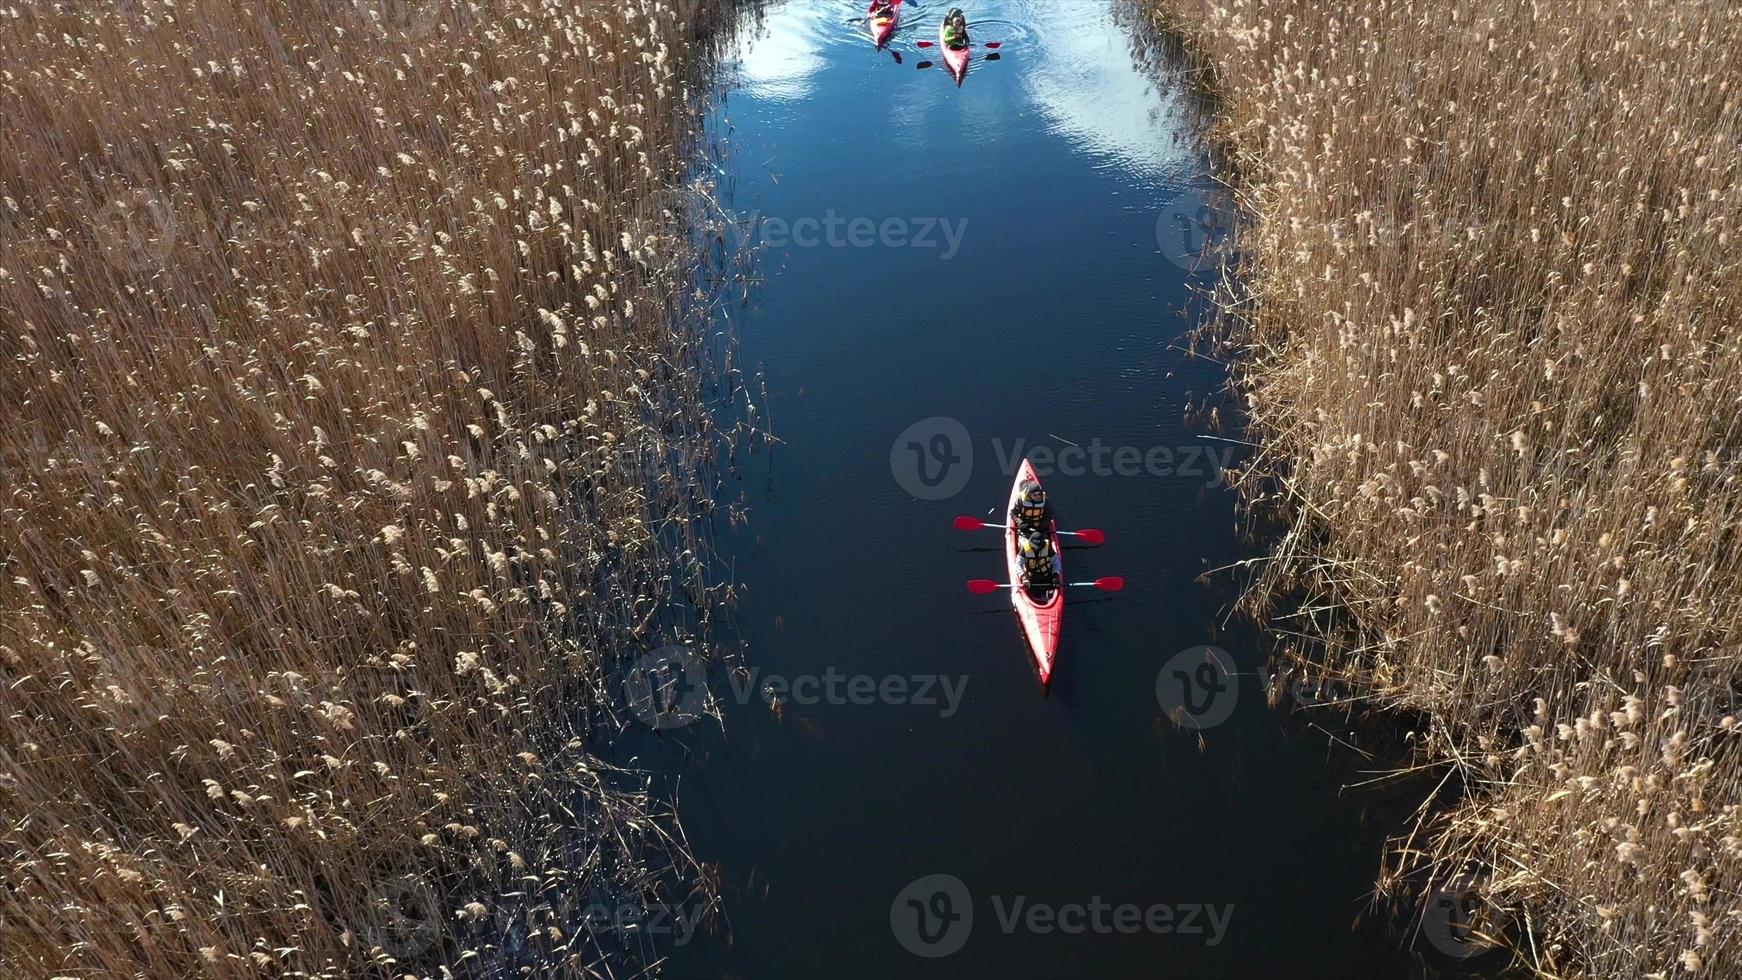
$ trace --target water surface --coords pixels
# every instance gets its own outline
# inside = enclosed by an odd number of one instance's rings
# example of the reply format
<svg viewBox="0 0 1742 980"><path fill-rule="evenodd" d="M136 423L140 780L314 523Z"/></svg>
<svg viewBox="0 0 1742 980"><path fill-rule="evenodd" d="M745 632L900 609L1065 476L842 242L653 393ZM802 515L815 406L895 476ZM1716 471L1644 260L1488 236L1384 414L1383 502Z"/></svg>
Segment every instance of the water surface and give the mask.
<svg viewBox="0 0 1742 980"><path fill-rule="evenodd" d="M1202 574L1252 554L1237 535L1235 501L1210 464L1234 447L1187 413L1223 384L1221 367L1183 352L1200 307L1174 241L1180 196L1209 183L1200 117L1165 65L1141 64L1108 3L973 3L976 41L1004 40L999 61L976 61L959 88L912 41L933 38L944 4L908 11L900 64L847 24L858 4L775 5L740 48L737 83L715 123L736 177L726 206L761 229L765 278L737 323L743 360L765 374L777 447L745 480L750 524L724 544L743 596L740 624L756 679L901 678L907 694L853 698L845 683L808 705L789 697L778 719L760 699L726 697L726 733L668 731L649 751L654 765L682 772L680 812L698 858L719 866L731 935L685 942L673 953L677 975L756 978L1021 977L1392 977L1418 974L1395 934L1363 919L1383 840L1407 814L1407 804L1340 792L1353 770L1317 738L1271 713L1258 689L1263 658L1253 632L1230 616L1234 579ZM1001 576L996 534L953 531L955 514L992 514L1005 500L1017 454L1071 447L1104 452L1044 469L1063 525L1106 529L1106 547L1066 553L1069 578L1124 575L1129 589L1114 599L1089 592L1067 610L1062 655L1049 693L1040 689L1005 599L967 595L964 580ZM1182 649L1215 643L1247 673L1225 721L1198 733L1167 722L1157 696L1157 674ZM962 911L902 892L928 875L950 875L966 888L975 919L958 952L918 956L891 916ZM1166 906L1175 928L1068 932L1000 921L1018 899L1051 907ZM1216 907L1224 928L1182 935L1187 906ZM958 684L959 704L909 704L929 677L933 701Z"/></svg>

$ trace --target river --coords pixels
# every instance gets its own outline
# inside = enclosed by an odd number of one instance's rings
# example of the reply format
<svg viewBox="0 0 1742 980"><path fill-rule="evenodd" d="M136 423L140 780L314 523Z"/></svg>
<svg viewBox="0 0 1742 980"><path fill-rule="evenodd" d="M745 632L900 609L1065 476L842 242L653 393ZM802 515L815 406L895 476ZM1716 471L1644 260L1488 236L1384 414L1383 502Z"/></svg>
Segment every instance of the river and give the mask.
<svg viewBox="0 0 1742 980"><path fill-rule="evenodd" d="M705 725L662 734L637 762L682 773L678 808L696 856L719 869L730 933L675 937L675 975L754 978L1023 977L1398 977L1422 975L1417 952L1368 909L1384 839L1402 827L1420 794L1344 790L1362 777L1360 756L1266 705L1260 636L1230 611L1239 580L1221 569L1256 552L1239 534L1235 494L1217 481L1241 445L1192 410L1223 387L1223 367L1184 352L1201 307L1194 222L1210 181L1202 110L1174 66L1134 56L1130 30L1107 2L974 3L976 59L959 87L913 43L933 39L944 5L907 6L894 54L872 48L855 3L776 4L746 30L713 134L731 153L728 206L762 247L762 279L735 323L742 362L762 371L776 450L758 457L742 487L751 519L721 545L744 594L737 613L752 677L714 686L724 702L725 735ZM1023 454L1039 463L1063 526L1104 529L1106 546L1066 551L1068 578L1125 577L1122 594L1086 590L1068 607L1056 676L1043 692L1005 597L968 594L965 580L1003 576L997 534L952 530L956 514L997 515ZM1230 676L1202 674L1205 644L1224 651ZM785 691L778 717L759 694L771 683Z"/></svg>

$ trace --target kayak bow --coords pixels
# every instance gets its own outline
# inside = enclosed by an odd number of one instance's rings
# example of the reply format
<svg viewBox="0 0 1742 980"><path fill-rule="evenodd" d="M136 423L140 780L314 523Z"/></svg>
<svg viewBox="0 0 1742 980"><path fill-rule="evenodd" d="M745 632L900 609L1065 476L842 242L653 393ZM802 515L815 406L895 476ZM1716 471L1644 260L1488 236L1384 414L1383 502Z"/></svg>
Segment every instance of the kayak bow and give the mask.
<svg viewBox="0 0 1742 980"><path fill-rule="evenodd" d="M1064 606L1064 589L1057 587L1046 590L1038 597L1019 585L1010 589L1012 600L1029 647L1038 669L1043 687L1049 683L1059 647ZM1022 562L1019 555L1016 530L1013 524L1005 532L1007 567L1010 583L1021 583ZM1031 463L1025 458L1016 475L1005 514L1009 515L1019 501L1022 484L1030 480L1040 482ZM1055 577L1062 583L1062 553L1055 520L1051 528Z"/></svg>

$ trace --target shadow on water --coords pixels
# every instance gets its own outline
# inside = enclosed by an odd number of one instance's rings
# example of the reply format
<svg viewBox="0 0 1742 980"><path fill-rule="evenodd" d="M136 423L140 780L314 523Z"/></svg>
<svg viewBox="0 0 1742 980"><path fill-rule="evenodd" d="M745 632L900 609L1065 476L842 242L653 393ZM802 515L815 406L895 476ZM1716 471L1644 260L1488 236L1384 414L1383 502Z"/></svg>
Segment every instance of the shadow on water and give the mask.
<svg viewBox="0 0 1742 980"><path fill-rule="evenodd" d="M1187 353L1220 257L1204 93L1186 83L1179 55L1111 3L1001 0L971 11L1003 40L1000 66L957 88L900 70L851 22L858 4L772 4L740 47L712 130L733 155L721 188L732 234L759 248L759 283L733 317L742 369L767 379L762 409L780 444L741 477L749 519L719 543L737 589L742 664L665 663L657 701L675 707L619 744L618 758L663 774L677 794L690 849L710 867L724 900L722 929L695 928L696 898L680 899L659 928L643 922L679 977L1411 977L1492 965L1459 929L1458 908L1404 936L1370 902L1383 848L1434 788L1422 779L1374 779L1383 759L1355 727L1273 709L1263 636L1232 611L1241 584L1227 569L1256 555L1222 475L1245 448L1208 420L1237 424L1219 363ZM1126 592L1071 601L1051 692L1039 689L1006 599L967 594L962 583L1003 573L996 541L950 528L954 514L996 514L1024 455L1043 473L1063 526L1105 529L1108 544L1064 553L1068 578L1123 575ZM900 45L934 35L946 3L928 3ZM688 723L701 713L703 676L726 725Z"/></svg>

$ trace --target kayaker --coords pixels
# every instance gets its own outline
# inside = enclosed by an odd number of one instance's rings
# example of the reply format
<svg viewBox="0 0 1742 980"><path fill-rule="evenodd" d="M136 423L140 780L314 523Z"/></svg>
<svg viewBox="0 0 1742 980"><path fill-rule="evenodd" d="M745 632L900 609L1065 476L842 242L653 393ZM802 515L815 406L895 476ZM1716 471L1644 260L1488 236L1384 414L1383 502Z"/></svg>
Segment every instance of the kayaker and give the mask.
<svg viewBox="0 0 1742 980"><path fill-rule="evenodd" d="M1043 531L1035 530L1019 537L1018 551L1022 561L1021 584L1031 589L1047 587L1056 584L1055 560L1050 535Z"/></svg>
<svg viewBox="0 0 1742 980"><path fill-rule="evenodd" d="M964 12L958 7L950 10L944 19L943 41L944 45L953 50L960 50L966 48L969 43L967 24Z"/></svg>
<svg viewBox="0 0 1742 980"><path fill-rule="evenodd" d="M895 16L895 0L873 0L869 13L870 19L874 21L885 21Z"/></svg>
<svg viewBox="0 0 1742 980"><path fill-rule="evenodd" d="M1036 531L1045 531L1050 528L1051 518L1046 492L1037 481L1029 480L1022 485L1017 503L1013 506L1010 515L1010 521L1020 535Z"/></svg>

